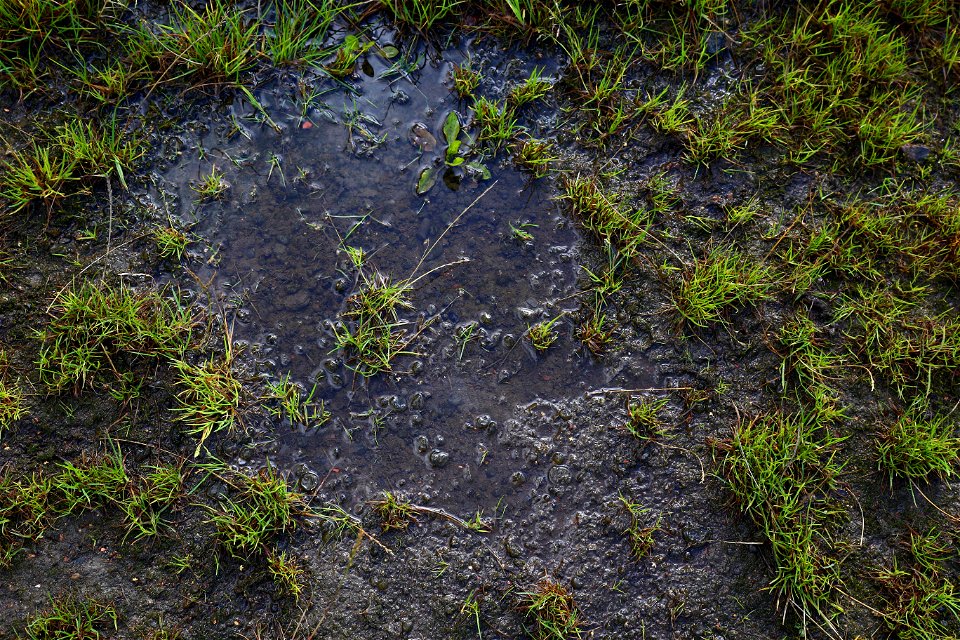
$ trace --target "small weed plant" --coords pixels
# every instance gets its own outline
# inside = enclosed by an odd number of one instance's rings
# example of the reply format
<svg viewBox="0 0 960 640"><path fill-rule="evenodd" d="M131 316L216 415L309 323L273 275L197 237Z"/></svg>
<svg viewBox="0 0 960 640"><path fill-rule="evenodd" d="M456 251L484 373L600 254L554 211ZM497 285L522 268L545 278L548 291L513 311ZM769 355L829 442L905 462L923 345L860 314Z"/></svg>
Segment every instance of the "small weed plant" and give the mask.
<svg viewBox="0 0 960 640"><path fill-rule="evenodd" d="M525 613L528 624L527 632L536 640L568 640L582 638L582 621L579 610L573 596L564 586L549 579L545 578L531 590L520 594L520 608Z"/></svg>
<svg viewBox="0 0 960 640"><path fill-rule="evenodd" d="M732 306L757 303L771 296L776 286L776 279L771 268L753 261L734 249L715 247L684 270L673 294L674 305L681 317L696 327L705 327L724 320L723 312Z"/></svg>
<svg viewBox="0 0 960 640"><path fill-rule="evenodd" d="M948 416L940 415L926 416L921 406L915 405L895 422L882 437L878 446L878 463L881 470L887 473L891 484L896 477L914 481L923 481L933 476L947 481L957 474L960 463L960 439L957 435L957 426Z"/></svg>
<svg viewBox="0 0 960 640"><path fill-rule="evenodd" d="M380 518L382 531L397 530L406 530L412 522L416 522L416 510L410 502L402 499L392 492L384 491L381 498L370 503L374 511Z"/></svg>
<svg viewBox="0 0 960 640"><path fill-rule="evenodd" d="M52 601L48 610L29 617L22 637L26 640L98 640L104 633L108 638L111 632L117 630L117 612L112 605L101 604L92 600L81 600L66 598Z"/></svg>

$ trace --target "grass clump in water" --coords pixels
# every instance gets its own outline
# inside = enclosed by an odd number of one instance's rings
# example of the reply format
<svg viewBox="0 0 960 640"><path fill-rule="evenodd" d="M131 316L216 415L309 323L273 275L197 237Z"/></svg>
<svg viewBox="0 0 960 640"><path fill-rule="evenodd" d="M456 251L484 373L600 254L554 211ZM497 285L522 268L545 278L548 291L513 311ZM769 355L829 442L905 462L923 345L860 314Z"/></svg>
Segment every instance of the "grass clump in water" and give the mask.
<svg viewBox="0 0 960 640"><path fill-rule="evenodd" d="M522 83L513 88L508 95L507 102L514 107L520 107L540 99L548 95L553 85L542 77L542 70L538 68L534 68L529 77Z"/></svg>
<svg viewBox="0 0 960 640"><path fill-rule="evenodd" d="M178 384L181 390L177 393L179 418L187 427L186 432L200 437L194 455L198 456L205 441L214 433L223 431L232 432L240 421L240 408L242 396L242 385L233 373L232 362L232 351L228 348L225 358L212 357L199 365L193 365L181 360L174 361L174 365L178 373Z"/></svg>
<svg viewBox="0 0 960 640"><path fill-rule="evenodd" d="M190 186L198 195L201 201L220 199L225 194L230 185L225 181L223 173L214 166L209 174L207 174L194 184Z"/></svg>
<svg viewBox="0 0 960 640"><path fill-rule="evenodd" d="M345 323L333 326L336 348L344 353L351 363L352 368L366 378L384 371L390 371L394 360L401 355L413 355L407 350L412 338L404 328L405 323L399 318L399 311L413 308L408 298L412 285L407 281L395 282L376 271L369 275L361 272L361 283L358 292L348 298L346 311L342 315Z"/></svg>
<svg viewBox="0 0 960 640"><path fill-rule="evenodd" d="M569 640L582 637L582 621L579 610L573 596L564 586L549 579L545 578L530 591L521 593L520 607L530 625L526 630L534 640Z"/></svg>
<svg viewBox="0 0 960 640"><path fill-rule="evenodd" d="M481 96L476 99L473 106L474 112L474 122L477 128L477 141L486 144L495 152L508 143L515 136L517 129L517 121L515 117L513 108L507 105L501 105L492 100Z"/></svg>
<svg viewBox="0 0 960 640"><path fill-rule="evenodd" d="M457 8L465 3L461 0L379 0L379 4L391 14L396 21L409 28L424 33L429 31L435 26L455 16Z"/></svg>
<svg viewBox="0 0 960 640"><path fill-rule="evenodd" d="M263 51L275 65L291 65L315 63L324 56L323 41L340 10L333 0L281 0L274 5L274 13L272 27L267 30L263 46Z"/></svg>
<svg viewBox="0 0 960 640"><path fill-rule="evenodd" d="M462 99L472 99L482 79L481 74L468 66L458 65L454 65L452 73L452 77L454 89L458 96Z"/></svg>
<svg viewBox="0 0 960 640"><path fill-rule="evenodd" d="M553 328L555 324L560 318L560 316L547 321L543 321L528 327L527 336L531 344L537 351L542 352L547 350L550 346L554 344L559 337L559 334Z"/></svg>
<svg viewBox="0 0 960 640"><path fill-rule="evenodd" d="M242 74L253 66L256 59L260 25L256 20L248 19L244 11L223 0L210 0L201 12L182 2L173 2L171 24L159 26L157 34L143 27L135 40L137 52L144 62L161 68L161 79L172 80L196 76L208 82L240 83Z"/></svg>
<svg viewBox="0 0 960 640"><path fill-rule="evenodd" d="M406 530L412 522L416 522L416 510L410 502L398 497L394 492L384 491L381 498L373 501L370 504L374 511L381 518L381 526L383 531L396 530Z"/></svg>
<svg viewBox="0 0 960 640"><path fill-rule="evenodd" d="M315 383L309 393L305 394L303 388L298 384L291 381L289 372L275 383L267 383L267 399L273 401L277 406L267 406L267 411L277 417L284 417L290 421L292 425L302 425L308 428L318 428L327 422L331 417L331 413L326 409L323 401L316 402L313 398L317 391L317 387Z"/></svg>
<svg viewBox="0 0 960 640"><path fill-rule="evenodd" d="M190 237L183 231L172 226L156 228L153 233L153 240L156 245L159 256L163 259L179 262L183 257L191 241Z"/></svg>

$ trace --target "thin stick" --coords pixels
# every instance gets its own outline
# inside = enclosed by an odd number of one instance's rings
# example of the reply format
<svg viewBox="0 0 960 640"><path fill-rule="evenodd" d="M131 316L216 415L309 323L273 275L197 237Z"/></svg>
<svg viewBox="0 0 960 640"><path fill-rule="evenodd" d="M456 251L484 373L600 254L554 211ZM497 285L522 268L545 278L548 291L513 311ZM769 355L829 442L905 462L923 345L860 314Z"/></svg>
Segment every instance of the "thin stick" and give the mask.
<svg viewBox="0 0 960 640"><path fill-rule="evenodd" d="M452 220L436 240L430 245L421 258L411 275L413 277L433 250L451 228L456 225L459 220L473 207L490 191L498 184L499 180L496 180L491 184L459 214ZM411 281L416 283L416 280Z"/></svg>

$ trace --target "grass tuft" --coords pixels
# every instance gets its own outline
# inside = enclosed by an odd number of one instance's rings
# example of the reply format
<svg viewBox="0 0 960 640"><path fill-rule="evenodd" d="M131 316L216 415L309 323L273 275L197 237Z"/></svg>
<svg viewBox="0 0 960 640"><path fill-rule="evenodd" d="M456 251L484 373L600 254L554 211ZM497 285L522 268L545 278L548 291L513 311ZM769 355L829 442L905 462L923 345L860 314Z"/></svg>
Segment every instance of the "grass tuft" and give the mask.
<svg viewBox="0 0 960 640"><path fill-rule="evenodd" d="M213 357L199 365L192 365L182 360L173 361L178 373L178 383L180 390L177 396L179 406L175 409L179 414L179 418L187 427L186 432L200 437L194 455L198 456L205 441L214 433L223 431L232 432L240 422L240 409L242 394L242 385L232 371L232 352L228 349L225 357L221 359Z"/></svg>
<svg viewBox="0 0 960 640"><path fill-rule="evenodd" d="M582 622L579 610L572 595L564 586L545 578L530 591L521 593L520 606L530 624L527 630L534 640L568 640L582 637Z"/></svg>
<svg viewBox="0 0 960 640"><path fill-rule="evenodd" d="M59 391L71 385L82 387L93 384L95 377L102 371L111 373L114 379L119 379L121 358L178 358L188 349L195 321L189 309L184 306L176 295L167 298L157 291L137 292L125 285L117 286L86 282L61 292L51 305L53 318L47 327L35 334L42 341L38 362L41 379L51 391Z"/></svg>
<svg viewBox="0 0 960 640"><path fill-rule="evenodd" d="M839 559L834 556L834 543L829 530L843 512L833 496L844 465L837 460L837 448L844 439L831 434L828 424L837 418L836 411L814 406L794 414L772 413L741 421L731 438L716 445L722 454L721 469L728 485L742 511L752 519L769 542L777 569L769 588L777 592L788 610L796 612L804 625L812 618L826 625L840 610L833 593L840 582Z"/></svg>
<svg viewBox="0 0 960 640"><path fill-rule="evenodd" d="M702 328L724 320L724 310L736 305L754 304L770 297L775 289L777 283L772 268L756 263L734 249L727 249L717 246L683 270L682 276L673 293L673 302L679 314L694 326Z"/></svg>
<svg viewBox="0 0 960 640"><path fill-rule="evenodd" d="M53 600L48 610L30 617L24 630L24 640L98 640L101 636L101 632L109 634L109 629L117 630L117 613L113 605L104 605L91 600L77 600L69 598L67 599Z"/></svg>
<svg viewBox="0 0 960 640"><path fill-rule="evenodd" d="M895 422L882 437L878 446L878 464L880 469L888 474L891 485L895 477L911 480L924 480L932 476L947 480L956 475L960 458L960 439L957 435L957 425L946 416L941 415L925 416L921 406L915 404Z"/></svg>
<svg viewBox="0 0 960 640"><path fill-rule="evenodd" d="M231 498L222 498L218 508L210 508L210 521L216 529L218 540L231 556L243 560L260 553L267 552L269 543L280 534L291 531L296 527L296 516L309 511L302 495L289 489L286 480L269 465L255 475L232 473L221 477L235 490Z"/></svg>

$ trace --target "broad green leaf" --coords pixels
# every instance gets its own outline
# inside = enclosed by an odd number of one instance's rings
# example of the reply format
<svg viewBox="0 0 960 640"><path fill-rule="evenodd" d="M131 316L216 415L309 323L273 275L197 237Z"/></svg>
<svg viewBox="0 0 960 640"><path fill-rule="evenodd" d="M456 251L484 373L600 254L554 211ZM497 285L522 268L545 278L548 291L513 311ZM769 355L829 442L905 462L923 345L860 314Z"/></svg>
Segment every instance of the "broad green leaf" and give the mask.
<svg viewBox="0 0 960 640"><path fill-rule="evenodd" d="M429 191L436 183L438 178L438 172L432 167L426 167L420 174L416 190L416 195L423 195Z"/></svg>
<svg viewBox="0 0 960 640"><path fill-rule="evenodd" d="M448 145L452 145L458 138L460 130L460 125L458 117L455 111L451 111L444 122L443 129L443 134Z"/></svg>

